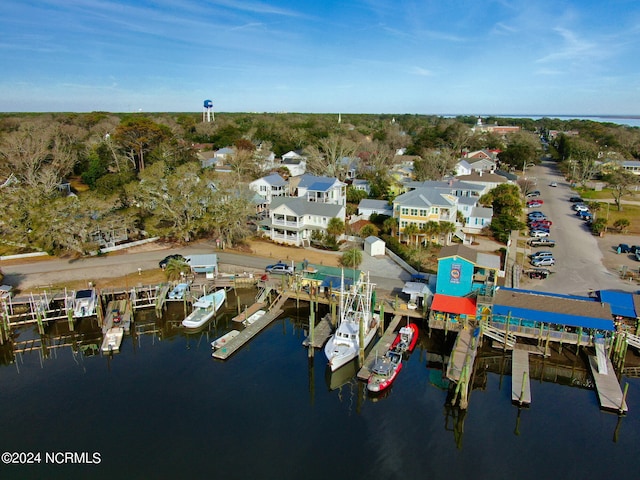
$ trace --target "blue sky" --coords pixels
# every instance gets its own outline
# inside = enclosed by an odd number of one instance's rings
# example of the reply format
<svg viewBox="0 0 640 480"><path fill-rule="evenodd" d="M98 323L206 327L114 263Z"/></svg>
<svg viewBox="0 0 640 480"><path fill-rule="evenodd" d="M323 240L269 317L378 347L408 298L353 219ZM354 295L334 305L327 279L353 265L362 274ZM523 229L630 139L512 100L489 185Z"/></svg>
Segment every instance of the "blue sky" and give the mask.
<svg viewBox="0 0 640 480"><path fill-rule="evenodd" d="M313 1L191 0L122 1L108 0L3 0L0 4L0 111L201 111L203 99L213 99L215 111L465 114L640 114L640 2L636 0L414 0L317 0Z"/></svg>

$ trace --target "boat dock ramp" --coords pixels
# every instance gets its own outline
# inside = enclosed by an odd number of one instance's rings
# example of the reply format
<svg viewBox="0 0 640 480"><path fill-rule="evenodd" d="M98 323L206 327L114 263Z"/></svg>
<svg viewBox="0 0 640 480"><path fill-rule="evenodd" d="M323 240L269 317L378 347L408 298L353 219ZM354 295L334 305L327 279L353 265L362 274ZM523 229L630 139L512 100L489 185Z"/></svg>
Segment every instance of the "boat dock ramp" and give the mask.
<svg viewBox="0 0 640 480"><path fill-rule="evenodd" d="M130 331L132 320L132 314L128 300L111 300L107 306L106 312L102 326L103 333L106 333L111 327L118 326L123 328L125 333L129 333Z"/></svg>
<svg viewBox="0 0 640 480"><path fill-rule="evenodd" d="M589 366L594 379L597 392L601 408L606 410L615 411L620 413L627 412L628 408L626 402L626 388L624 395L623 393L613 367L610 359L605 356L603 361L607 364L605 368L600 368L597 356L589 356Z"/></svg>

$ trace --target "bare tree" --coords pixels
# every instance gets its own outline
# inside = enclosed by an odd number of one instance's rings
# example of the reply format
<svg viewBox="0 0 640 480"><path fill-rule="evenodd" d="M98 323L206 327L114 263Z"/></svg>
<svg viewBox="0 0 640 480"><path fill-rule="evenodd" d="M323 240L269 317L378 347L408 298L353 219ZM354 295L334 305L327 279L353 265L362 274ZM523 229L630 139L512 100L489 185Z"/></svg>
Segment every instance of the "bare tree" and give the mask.
<svg viewBox="0 0 640 480"><path fill-rule="evenodd" d="M346 172L346 166L343 162L343 158L352 158L357 150L358 146L355 142L335 134L333 134L320 140L318 146L309 147L306 151L307 161L307 171L314 174L335 177L343 180Z"/></svg>

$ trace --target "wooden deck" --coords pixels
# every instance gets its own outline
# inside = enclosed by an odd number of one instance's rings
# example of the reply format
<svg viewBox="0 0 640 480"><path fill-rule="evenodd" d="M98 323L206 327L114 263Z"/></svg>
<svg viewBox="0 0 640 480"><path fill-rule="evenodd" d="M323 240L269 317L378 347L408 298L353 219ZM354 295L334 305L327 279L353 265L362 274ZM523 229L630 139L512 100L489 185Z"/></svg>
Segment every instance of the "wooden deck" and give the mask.
<svg viewBox="0 0 640 480"><path fill-rule="evenodd" d="M598 369L598 362L596 356L589 356L589 364L594 380L601 408L607 410L625 412L629 411L625 400L623 403L623 393L617 378L612 364L609 358L605 356L607 364L607 373L600 373Z"/></svg>
<svg viewBox="0 0 640 480"><path fill-rule="evenodd" d="M383 355L390 347L397 334L396 330L403 316L397 313L391 321L383 335L370 352L366 358L362 367L357 374L357 379L367 381L371 373L370 369L375 361L378 355Z"/></svg>
<svg viewBox="0 0 640 480"><path fill-rule="evenodd" d="M254 304L249 307L244 311L238 315L232 318L232 321L237 322L243 322L247 318L258 311L267 305L263 302L259 302Z"/></svg>
<svg viewBox="0 0 640 480"><path fill-rule="evenodd" d="M225 346L216 350L212 355L215 358L225 360L238 350L283 313L283 306L288 297L282 294L270 308L265 315L252 324L248 326L235 337L230 340Z"/></svg>
<svg viewBox="0 0 640 480"><path fill-rule="evenodd" d="M531 392L529 366L529 353L525 350L517 348L512 351L512 401L521 405L525 404L527 405L531 403Z"/></svg>
<svg viewBox="0 0 640 480"><path fill-rule="evenodd" d="M462 371L465 365L465 363L471 366L473 365L477 351L477 342L472 342L473 329L468 328L460 331L452 352L446 375L449 380L457 382L460 380Z"/></svg>
<svg viewBox="0 0 640 480"><path fill-rule="evenodd" d="M329 313L324 316L316 325L314 329L313 336L313 344L311 344L311 336L308 336L302 343L303 346L308 347L310 346L317 349L322 348L332 333L334 329L331 323L331 314Z"/></svg>

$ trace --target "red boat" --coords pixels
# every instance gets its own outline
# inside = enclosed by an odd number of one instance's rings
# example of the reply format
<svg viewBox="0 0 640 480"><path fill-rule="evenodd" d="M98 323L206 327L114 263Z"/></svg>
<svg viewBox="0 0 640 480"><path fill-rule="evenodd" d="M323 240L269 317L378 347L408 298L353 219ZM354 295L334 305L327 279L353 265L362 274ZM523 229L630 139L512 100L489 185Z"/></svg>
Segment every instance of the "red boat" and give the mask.
<svg viewBox="0 0 640 480"><path fill-rule="evenodd" d="M417 342L418 338L418 326L414 323L409 323L409 324L401 328L396 337L392 343L390 349L398 351L401 353L408 352L412 352Z"/></svg>
<svg viewBox="0 0 640 480"><path fill-rule="evenodd" d="M367 388L370 392L379 393L390 387L395 380L402 367L402 357L404 352L412 352L418 340L418 329L417 325L413 323L409 324L401 328L389 349L384 356L376 360L371 370L372 372L367 383Z"/></svg>
<svg viewBox="0 0 640 480"><path fill-rule="evenodd" d="M379 393L391 386L398 374L402 368L402 353L390 349L382 358L376 360L372 368L372 372L367 383L367 388L370 392Z"/></svg>

